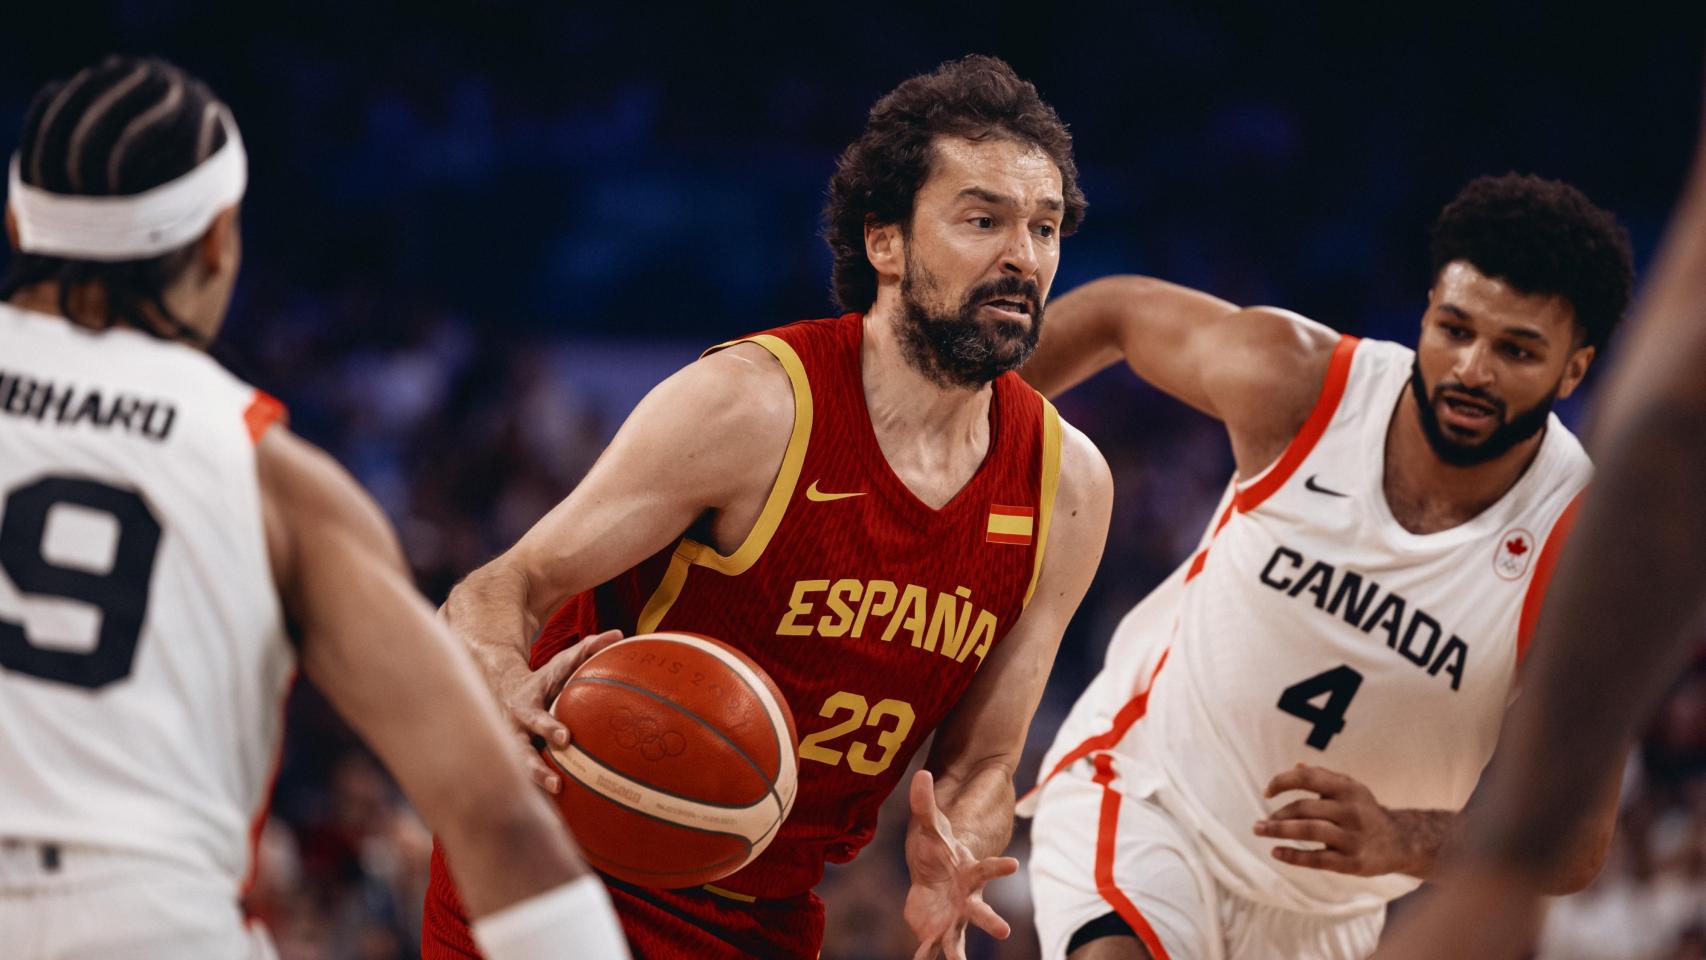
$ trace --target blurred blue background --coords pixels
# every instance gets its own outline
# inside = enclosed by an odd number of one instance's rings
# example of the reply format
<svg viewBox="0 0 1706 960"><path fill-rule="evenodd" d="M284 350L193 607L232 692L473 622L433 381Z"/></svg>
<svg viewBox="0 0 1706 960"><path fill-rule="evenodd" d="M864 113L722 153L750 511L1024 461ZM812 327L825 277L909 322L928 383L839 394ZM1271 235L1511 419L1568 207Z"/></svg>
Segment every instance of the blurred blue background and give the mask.
<svg viewBox="0 0 1706 960"><path fill-rule="evenodd" d="M1090 216L1066 243L1056 293L1108 272L1149 272L1241 302L1283 305L1347 331L1411 342L1428 283L1425 228L1470 176L1516 170L1568 179L1623 218L1644 266L1679 186L1699 117L1706 4L1623 4L1577 15L1513 5L1199 3L743 6L304 3L277 6L137 1L7 7L0 43L0 137L9 153L32 91L112 51L162 54L202 77L234 108L251 153L244 271L219 354L228 365L289 403L294 428L348 464L391 513L430 598L507 545L572 488L639 396L704 346L755 329L829 313L829 251L815 235L826 178L872 102L903 78L970 51L1006 57L1072 125ZM298 689L253 908L271 924L287 960L401 957L414 951L428 835L385 777L309 688ZM1038 753L1090 675L1116 619L1188 552L1231 467L1219 427L1116 370L1066 396L1060 409L1101 445L1116 473L1116 511L1106 560L1068 636L1031 738ZM1598 886L1553 909L1542 957L1683 957L1706 953L1706 665L1676 686L1630 772L1622 843ZM897 807L868 853L827 880L829 960L909 956ZM1024 883L1007 879L990 890L1017 929L1007 945L974 934L974 957L1034 957ZM1575 424L1591 399L1561 411Z"/></svg>

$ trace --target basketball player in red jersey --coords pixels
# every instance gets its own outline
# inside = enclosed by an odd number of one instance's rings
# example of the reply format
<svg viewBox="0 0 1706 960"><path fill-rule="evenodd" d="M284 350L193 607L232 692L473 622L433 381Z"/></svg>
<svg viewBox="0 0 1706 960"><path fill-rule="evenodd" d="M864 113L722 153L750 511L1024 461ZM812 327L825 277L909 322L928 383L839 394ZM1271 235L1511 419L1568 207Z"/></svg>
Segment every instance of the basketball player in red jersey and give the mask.
<svg viewBox="0 0 1706 960"><path fill-rule="evenodd" d="M1706 382L1699 374L1706 366L1706 129L1703 125L1692 173L1634 322L1637 326L1596 410L1590 443L1600 467L1541 618L1523 697L1515 705L1496 759L1470 813L1461 855L1415 914L1399 922L1378 960L1512 959L1526 955L1545 878L1555 857L1554 839L1578 828L1595 780L1620 768L1621 751L1699 636L1688 629L1706 595L1706 512L1699 509L1700 477L1706 474Z"/></svg>
<svg viewBox="0 0 1706 960"><path fill-rule="evenodd" d="M1032 87L998 59L971 56L905 82L874 105L864 132L840 157L826 213L837 298L856 313L793 324L718 347L656 388L638 407L580 486L507 552L454 590L443 612L472 647L521 730L563 744L570 734L544 710L598 628L697 631L735 645L767 670L792 706L801 738L798 800L775 841L755 862L708 889L660 890L607 881L636 955L645 958L816 957L822 937L822 903L811 893L827 862L849 861L872 834L878 808L933 730L934 748L911 786L906 919L921 941L918 957L963 957L967 923L1004 937L1009 927L980 898L983 884L1018 867L1001 854L1011 833L1014 768L1061 635L1099 560L1111 505L1111 477L1097 450L1012 372L1035 345L1061 244L1084 210L1065 128ZM423 936L427 958L472 956L454 894L436 859ZM621 838L581 838L620 851ZM557 775L539 766L537 776L553 790Z"/></svg>

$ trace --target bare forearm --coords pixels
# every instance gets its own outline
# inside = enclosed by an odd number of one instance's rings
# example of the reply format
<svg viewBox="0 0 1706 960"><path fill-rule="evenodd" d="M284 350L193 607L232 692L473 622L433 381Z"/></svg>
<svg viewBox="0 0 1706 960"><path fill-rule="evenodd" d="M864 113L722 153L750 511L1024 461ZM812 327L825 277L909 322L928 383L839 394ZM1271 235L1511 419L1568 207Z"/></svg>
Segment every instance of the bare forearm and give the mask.
<svg viewBox="0 0 1706 960"><path fill-rule="evenodd" d="M523 782L460 816L451 817L436 826L452 873L463 895L471 916L478 917L584 875L588 870L574 851L564 829L541 795Z"/></svg>
<svg viewBox="0 0 1706 960"><path fill-rule="evenodd" d="M1396 841L1403 854L1404 867L1399 872L1424 880L1429 879L1433 873L1442 851L1453 837L1460 814L1446 810L1401 809L1389 811L1397 834Z"/></svg>
<svg viewBox="0 0 1706 960"><path fill-rule="evenodd" d="M539 627L538 619L531 612L527 579L522 573L504 564L501 558L476 571L454 588L439 612L455 634L468 646L489 682L528 668L528 649Z"/></svg>
<svg viewBox="0 0 1706 960"><path fill-rule="evenodd" d="M1464 814L1445 810L1406 809L1390 811L1397 834L1397 841L1407 864L1400 872L1424 880L1434 879L1443 854L1458 841L1464 827ZM1554 837L1555 851L1546 869L1532 877L1538 892L1548 895L1567 895L1584 889L1597 874L1603 862L1608 844L1609 822L1605 827L1595 824L1581 824L1573 835Z"/></svg>
<svg viewBox="0 0 1706 960"><path fill-rule="evenodd" d="M999 856L1006 848L1011 838L1016 797L1011 771L1003 766L989 765L979 768L962 781L945 775L937 784L938 802L953 826L956 837L970 848L978 858Z"/></svg>

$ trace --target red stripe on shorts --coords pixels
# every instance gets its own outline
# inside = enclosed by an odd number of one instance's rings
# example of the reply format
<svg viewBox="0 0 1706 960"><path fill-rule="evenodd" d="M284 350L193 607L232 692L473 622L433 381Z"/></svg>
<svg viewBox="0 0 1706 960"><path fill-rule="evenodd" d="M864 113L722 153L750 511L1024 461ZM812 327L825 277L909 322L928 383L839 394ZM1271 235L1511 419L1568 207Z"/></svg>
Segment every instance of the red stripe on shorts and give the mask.
<svg viewBox="0 0 1706 960"><path fill-rule="evenodd" d="M1111 756L1102 754L1095 757L1096 772L1093 781L1103 787L1094 871L1094 877L1098 892L1130 927L1155 960L1171 960L1169 955L1152 927L1132 902L1116 885L1113 876L1113 863L1121 795L1109 785L1114 777Z"/></svg>

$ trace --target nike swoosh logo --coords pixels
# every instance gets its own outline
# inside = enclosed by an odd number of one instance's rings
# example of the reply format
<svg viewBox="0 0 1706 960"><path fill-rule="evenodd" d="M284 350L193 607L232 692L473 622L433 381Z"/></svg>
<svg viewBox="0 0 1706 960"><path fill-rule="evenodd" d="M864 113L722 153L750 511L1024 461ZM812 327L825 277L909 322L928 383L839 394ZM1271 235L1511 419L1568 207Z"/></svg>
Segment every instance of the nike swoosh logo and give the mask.
<svg viewBox="0 0 1706 960"><path fill-rule="evenodd" d="M867 492L826 493L819 490L815 479L808 488L806 492L807 499L816 502L827 502L862 496Z"/></svg>
<svg viewBox="0 0 1706 960"><path fill-rule="evenodd" d="M1306 489L1315 492L1335 497L1348 498L1349 494L1344 493L1320 486L1316 482L1316 475L1311 475L1306 481Z"/></svg>

